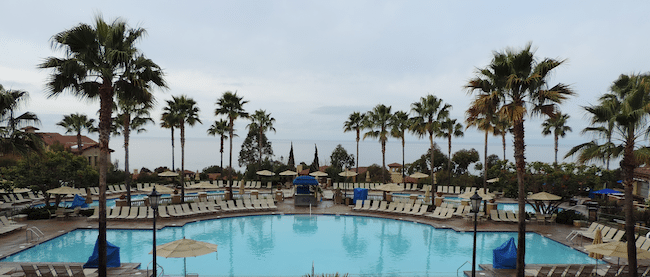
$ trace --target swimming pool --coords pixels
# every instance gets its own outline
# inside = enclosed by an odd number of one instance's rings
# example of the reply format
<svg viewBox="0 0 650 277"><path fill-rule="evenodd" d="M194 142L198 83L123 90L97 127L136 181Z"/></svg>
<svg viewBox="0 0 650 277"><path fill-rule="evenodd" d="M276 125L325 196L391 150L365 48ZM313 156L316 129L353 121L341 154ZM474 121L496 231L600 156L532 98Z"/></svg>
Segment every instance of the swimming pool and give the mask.
<svg viewBox="0 0 650 277"><path fill-rule="evenodd" d="M187 270L201 275L236 276L301 276L310 272L313 262L316 273L348 273L361 276L456 276L456 271L464 262L471 261L460 270L471 270L473 232L460 233L447 229L436 229L428 225L388 219L354 216L263 215L209 220L191 223L181 227L164 228L156 233L158 245L186 237L219 245L218 253L187 259ZM1 260L5 262L13 261L68 262L85 262L92 252L97 235L97 230L77 230ZM527 243L526 263L533 264L560 263L596 263L585 254L534 233L526 235ZM109 230L106 237L109 241L121 247L120 254L122 262L141 263L144 269L151 261L152 232L148 230ZM487 264L492 262L492 250L510 238L518 235L514 232L480 232L477 239L477 263ZM173 258L158 258L158 262L164 269L165 275L183 275L183 259Z"/></svg>

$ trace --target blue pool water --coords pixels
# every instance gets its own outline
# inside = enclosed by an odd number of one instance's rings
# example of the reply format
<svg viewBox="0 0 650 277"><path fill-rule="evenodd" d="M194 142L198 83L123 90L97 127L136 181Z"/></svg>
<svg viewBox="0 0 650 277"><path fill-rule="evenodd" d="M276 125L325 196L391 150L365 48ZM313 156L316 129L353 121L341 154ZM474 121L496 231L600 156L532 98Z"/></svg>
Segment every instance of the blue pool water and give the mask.
<svg viewBox="0 0 650 277"><path fill-rule="evenodd" d="M428 225L388 219L353 216L264 215L218 219L190 223L182 227L168 227L157 232L158 245L185 238L218 244L218 252L198 257L187 258L187 272L197 273L201 276L209 275L230 276L302 276L310 272L313 264L316 273L348 273L361 276L456 276L456 271L465 261L471 261L473 232L460 233L447 229L436 229ZM85 262L92 252L97 236L97 230L77 230L1 260L3 262ZM596 263L593 259L582 253L534 233L526 235L526 264L541 264ZM121 248L120 253L122 262L141 263L144 269L151 262L152 230L108 230L107 239ZM480 232L478 236L477 260L478 264L492 264L492 250L517 234L513 232ZM165 275L183 275L183 258L159 258L158 263L164 268ZM471 263L463 266L460 270L471 270Z"/></svg>

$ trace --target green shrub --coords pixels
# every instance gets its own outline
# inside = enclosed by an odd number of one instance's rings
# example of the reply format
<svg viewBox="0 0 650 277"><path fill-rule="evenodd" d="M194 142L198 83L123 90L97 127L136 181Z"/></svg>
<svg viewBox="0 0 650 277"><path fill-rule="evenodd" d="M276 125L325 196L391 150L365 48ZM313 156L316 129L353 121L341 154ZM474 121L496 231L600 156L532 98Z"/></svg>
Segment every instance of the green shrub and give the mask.
<svg viewBox="0 0 650 277"><path fill-rule="evenodd" d="M56 207L54 206L45 206L41 207L32 207L26 208L20 211L21 214L27 214L27 219L32 220L46 219L50 219L51 215L55 213Z"/></svg>
<svg viewBox="0 0 650 277"><path fill-rule="evenodd" d="M562 224L572 225L574 220L586 220L585 216L573 210L564 210L559 212L558 213L556 221L556 222Z"/></svg>

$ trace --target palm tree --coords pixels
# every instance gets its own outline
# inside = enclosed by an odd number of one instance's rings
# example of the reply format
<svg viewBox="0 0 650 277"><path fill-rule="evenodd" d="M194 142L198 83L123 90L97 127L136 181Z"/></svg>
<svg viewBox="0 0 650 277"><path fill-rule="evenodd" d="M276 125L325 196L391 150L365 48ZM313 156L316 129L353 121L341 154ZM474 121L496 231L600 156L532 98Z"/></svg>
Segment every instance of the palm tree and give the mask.
<svg viewBox="0 0 650 277"><path fill-rule="evenodd" d="M365 129L369 129L371 131L366 132L363 137L364 140L369 137L378 139L381 145L382 159L382 181L385 183L387 179L387 176L385 176L386 170L385 160L386 142L390 134L388 129L393 116L391 112L391 106L386 106L382 104L379 104L370 111L366 113L364 124Z"/></svg>
<svg viewBox="0 0 650 277"><path fill-rule="evenodd" d="M257 129L258 133L259 163L259 167L261 171L262 159L262 138L264 134L268 131L276 131L272 124L276 121L271 115L272 114L267 114L265 110L259 110L255 111L253 115L250 116L251 122L248 126L250 131L250 128Z"/></svg>
<svg viewBox="0 0 650 277"><path fill-rule="evenodd" d="M171 130L172 163L171 166L172 171L176 170L175 169L175 156L174 143L175 139L174 138L174 128L178 128L180 120L178 115L173 111L172 111L170 106L165 106L163 109L163 113L161 117L161 121L160 126L163 128L167 128Z"/></svg>
<svg viewBox="0 0 650 277"><path fill-rule="evenodd" d="M118 112L117 116L113 120L115 127L114 135L123 135L124 139L125 159L125 181L127 205L131 207L131 177L129 165L129 143L131 131L138 133L146 132L144 125L154 122L150 115L150 110L152 109L153 95L149 94L151 100L140 103L130 99L119 99L117 104Z"/></svg>
<svg viewBox="0 0 650 277"><path fill-rule="evenodd" d="M180 130L181 154L181 172L180 176L181 180L181 202L184 202L185 190L184 150L185 142L185 124L193 126L197 123L202 123L198 116L199 109L195 100L184 95L179 96L172 96L172 100L167 100L167 104L168 110L176 116L178 120L178 126Z"/></svg>
<svg viewBox="0 0 650 277"><path fill-rule="evenodd" d="M648 132L648 116L650 112L650 75L621 75L613 84L610 89L610 93L606 94L599 99L599 105L587 107L592 115L592 123L599 124L608 124L612 121L614 128L613 137L622 142L615 147L622 150L623 157L620 163L625 191L624 209L625 213L625 228L627 234L634 234L635 225L633 203L633 170L641 164L650 162L650 148L638 145L637 140L644 140ZM632 238L627 244L628 258L631 276L636 276L637 269L636 250L635 242Z"/></svg>
<svg viewBox="0 0 650 277"><path fill-rule="evenodd" d="M462 124L458 123L456 119L447 119L442 122L440 127L439 136L448 138L448 154L449 160L448 158L449 181L449 185L451 185L451 178L452 174L451 163L452 158L451 155L451 147L452 137L456 137L456 138L464 136L463 128Z"/></svg>
<svg viewBox="0 0 650 277"><path fill-rule="evenodd" d="M595 135L596 139L589 142L578 145L572 148L565 156L565 158L573 155L578 154L578 163L584 163L593 160L597 160L604 163L608 172L610 169L610 158L618 158L623 152L621 145L615 145L612 141L612 136L615 130L615 118L603 119L603 122L598 122L598 116L594 112L594 107L589 106L587 107L583 107L591 116L591 126L584 128L581 132L582 134L589 133ZM605 139L605 142L601 144L597 141L600 139ZM607 108L615 109L618 107L606 106ZM614 111L610 111L609 114L614 114Z"/></svg>
<svg viewBox="0 0 650 277"><path fill-rule="evenodd" d="M94 125L95 119L89 119L85 114L75 113L74 114L66 115L64 116L62 121L58 122L56 125L60 126L66 129L66 133L76 133L77 141L77 153L80 155L82 152L82 134L81 134L84 130L88 133L93 133L98 131Z"/></svg>
<svg viewBox="0 0 650 277"><path fill-rule="evenodd" d="M228 119L228 128L230 140L228 177L229 187L228 185L229 196L232 197L232 144L234 133L234 121L239 118L249 118L249 114L244 110L243 105L249 102L244 100L243 101L243 97L238 97L236 92L234 93L227 91L216 102L217 107L215 110L215 115L225 115Z"/></svg>
<svg viewBox="0 0 650 277"><path fill-rule="evenodd" d="M546 58L540 61L536 61L530 43L524 49L518 52L509 48L502 52L495 52L491 64L486 68L477 72L477 79L483 79L496 80L497 89L493 91L501 104L498 110L497 114L510 120L513 124L514 146L515 160L518 184L518 200L519 212L517 266L517 276L524 277L525 239L525 194L524 174L525 170L524 143L524 119L528 114L535 115L543 114L549 116L554 116L558 104L574 93L569 87L563 84L558 84L552 87L548 86L547 79L551 71L561 65L565 61Z"/></svg>
<svg viewBox="0 0 650 277"><path fill-rule="evenodd" d="M354 112L349 115L348 121L344 121L344 132L355 131L356 135L356 172L358 175L359 154L359 150L360 132L363 128L363 124L365 115L359 112Z"/></svg>
<svg viewBox="0 0 650 277"><path fill-rule="evenodd" d="M20 115L16 116L16 112L23 103L27 101L28 97L28 92L20 90L6 90L0 84L0 122L6 123L4 127L0 127L0 149L3 154L14 153L24 155L32 151L41 152L43 147L42 140L37 134L25 132L19 129L20 126L37 123L41 123L36 115L30 112L26 112Z"/></svg>
<svg viewBox="0 0 650 277"><path fill-rule="evenodd" d="M83 99L99 99L100 103L99 116L99 198L98 273L100 277L106 277L106 177L108 166L108 157L111 122L111 114L116 88L131 86L146 86L150 83L160 87L165 87L162 70L149 59L146 68L137 72L130 72L129 63L143 56L135 46L135 42L142 38L145 33L144 28L129 28L124 20L118 19L109 24L104 21L101 16L97 16L94 26L82 23L68 30L63 31L53 36L52 45L54 49L64 51L64 58L50 57L38 67L54 70L47 84L50 98L66 92L71 93ZM139 75L138 82L129 82L134 73ZM123 89L123 93L137 93L143 90L133 90Z"/></svg>
<svg viewBox="0 0 650 277"><path fill-rule="evenodd" d="M390 134L392 137L400 139L402 144L402 168L401 173L403 182L405 183L405 176L404 172L405 168L405 135L406 131L410 128L411 124L411 120L407 112L401 111L397 111L393 116L392 121L391 119L390 125L391 129Z"/></svg>
<svg viewBox="0 0 650 277"><path fill-rule="evenodd" d="M425 97L421 97L419 102L411 103L411 111L415 114L410 130L421 138L428 134L430 143L430 155L431 169L430 175L432 187L434 184L434 136L439 130L441 120L448 117L451 105L443 103L443 100L433 95L428 95Z"/></svg>
<svg viewBox="0 0 650 277"><path fill-rule="evenodd" d="M552 134L554 135L555 164L559 163L558 162L557 158L558 148L558 140L560 137L564 138L567 132L571 132L572 128L566 125L567 121L570 116L567 114L563 114L559 112L552 117L546 119L542 124L543 129L541 133L545 136Z"/></svg>
<svg viewBox="0 0 650 277"><path fill-rule="evenodd" d="M224 144L224 140L228 139L229 138L227 133L228 131L228 122L222 119L221 119L214 122L207 131L208 135L214 136L219 135L220 137L220 151L221 157L220 162L220 166L223 172L223 160Z"/></svg>

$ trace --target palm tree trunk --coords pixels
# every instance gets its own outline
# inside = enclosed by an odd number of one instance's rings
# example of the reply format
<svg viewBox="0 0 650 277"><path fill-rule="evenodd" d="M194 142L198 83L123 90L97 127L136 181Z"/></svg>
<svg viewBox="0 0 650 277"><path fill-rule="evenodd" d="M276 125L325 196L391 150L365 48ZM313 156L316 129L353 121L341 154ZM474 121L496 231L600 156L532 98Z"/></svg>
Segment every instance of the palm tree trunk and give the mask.
<svg viewBox="0 0 650 277"><path fill-rule="evenodd" d="M505 133L504 133L500 136L502 136L503 152L503 160L505 163L506 159L506 146Z"/></svg>
<svg viewBox="0 0 650 277"><path fill-rule="evenodd" d="M180 175L181 183L181 203L184 203L185 192L185 188L184 163L184 152L185 138L185 134L184 121L181 121L180 129L181 151L181 171Z"/></svg>
<svg viewBox="0 0 650 277"><path fill-rule="evenodd" d="M558 137L559 136L555 135L554 139L554 143L555 159L555 164L559 163L558 162Z"/></svg>
<svg viewBox="0 0 650 277"><path fill-rule="evenodd" d="M451 187L452 183L452 180L451 175L452 177L451 160L451 141L452 137L451 136L451 131L448 136L448 167L449 177L448 175L449 180L449 184Z"/></svg>
<svg viewBox="0 0 650 277"><path fill-rule="evenodd" d="M525 221L526 217L525 208L525 189L524 182L525 162L524 149L525 151L524 138L524 123L521 119L515 121L513 125L514 137L514 155L515 159L518 185L518 213L519 217L518 226L518 241L516 265L517 273L517 277L524 277L525 259L525 245L526 225Z"/></svg>
<svg viewBox="0 0 650 277"><path fill-rule="evenodd" d="M356 153L357 157L356 162L356 172L358 175L359 163L359 149L360 133L360 129L357 128L356 133L357 131L356 142ZM356 176L355 177L356 179Z"/></svg>
<svg viewBox="0 0 650 277"><path fill-rule="evenodd" d="M233 124L234 124L232 117L230 120L230 128L229 132L230 136L229 145L229 164L228 175L228 179L229 187L228 185L229 194L232 200L232 158L233 138L234 128Z"/></svg>
<svg viewBox="0 0 650 277"><path fill-rule="evenodd" d="M625 214L625 226L626 234L635 234L635 227L633 203L633 172L636 166L636 160L633 152L634 150L634 129L629 127L626 142L624 149L624 156L621 162L621 167L623 175L625 192L624 206ZM635 277L637 276L637 261L635 239L628 239L627 245L628 261L630 276Z"/></svg>
<svg viewBox="0 0 650 277"><path fill-rule="evenodd" d="M431 172L430 174L431 178L431 182L432 188L435 187L434 177L434 150L433 133L431 132L429 132L430 148L430 154Z"/></svg>
<svg viewBox="0 0 650 277"><path fill-rule="evenodd" d="M131 207L131 188L129 164L129 150L130 128L130 114L124 114L124 120L123 124L124 128L124 138L125 160L125 177L126 197L127 205Z"/></svg>
<svg viewBox="0 0 650 277"><path fill-rule="evenodd" d="M385 140L381 140L382 161L382 182L385 183L388 178L387 179L386 173L385 156L385 149L386 144Z"/></svg>
<svg viewBox="0 0 650 277"><path fill-rule="evenodd" d="M224 144L224 137L222 134L221 138L220 143L221 141L220 148L220 166L223 173L223 160Z"/></svg>
<svg viewBox="0 0 650 277"><path fill-rule="evenodd" d="M405 141L403 133L402 134L402 170L401 168L402 181L404 184L406 183L404 171L405 169Z"/></svg>
<svg viewBox="0 0 650 277"><path fill-rule="evenodd" d="M259 133L258 141L259 155L259 170L261 170L262 162L262 142L261 144L262 136L262 131L261 126L257 126L260 128Z"/></svg>
<svg viewBox="0 0 650 277"><path fill-rule="evenodd" d="M488 166L487 162L488 140L488 130L485 131L484 144L484 170L483 183L483 187L484 191L487 191L487 172Z"/></svg>
<svg viewBox="0 0 650 277"><path fill-rule="evenodd" d="M169 129L171 129L171 137L172 155L172 166L171 171L175 171L175 163L174 165L175 159L175 155L174 138L174 128L173 126Z"/></svg>
<svg viewBox="0 0 650 277"><path fill-rule="evenodd" d="M98 233L98 277L107 277L107 246L106 233L107 229L106 212L106 181L108 166L109 145L112 107L113 101L113 89L109 80L103 80L103 84L100 88L100 105L99 128L99 146L100 150L99 157L99 206Z"/></svg>
<svg viewBox="0 0 650 277"><path fill-rule="evenodd" d="M77 134L77 154L80 155L82 154L82 139L81 132L80 130Z"/></svg>

